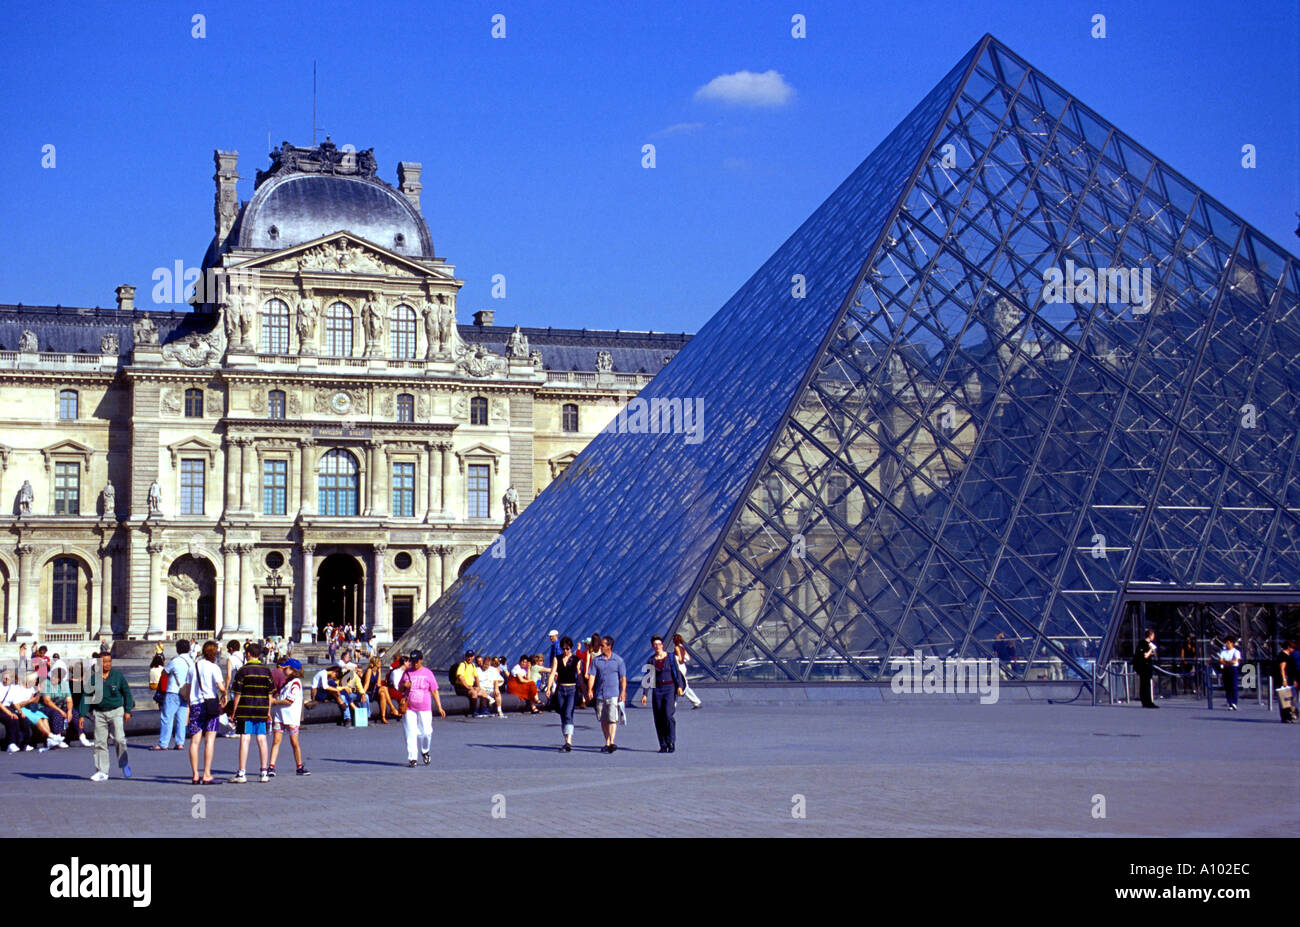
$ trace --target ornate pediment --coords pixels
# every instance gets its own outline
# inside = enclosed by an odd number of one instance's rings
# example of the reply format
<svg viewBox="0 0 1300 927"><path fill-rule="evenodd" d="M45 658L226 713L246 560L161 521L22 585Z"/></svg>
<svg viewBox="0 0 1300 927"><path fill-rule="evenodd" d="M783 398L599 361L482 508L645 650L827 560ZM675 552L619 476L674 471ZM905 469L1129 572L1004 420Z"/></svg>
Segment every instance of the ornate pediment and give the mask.
<svg viewBox="0 0 1300 927"><path fill-rule="evenodd" d="M551 478L556 479L571 465L578 455L577 451L570 450L550 458L548 462Z"/></svg>
<svg viewBox="0 0 1300 927"><path fill-rule="evenodd" d="M72 439L65 439L41 449L41 453L44 459L44 465L47 472L51 470L54 459L59 458L77 458L82 461L84 469L89 473L90 459L95 453L93 448Z"/></svg>
<svg viewBox="0 0 1300 927"><path fill-rule="evenodd" d="M456 450L455 455L457 459L459 472L463 474L465 470L466 461L475 458L481 459L490 458L493 463L493 475L499 473L501 457L505 456L503 452L483 443L478 443L471 446Z"/></svg>
<svg viewBox="0 0 1300 927"><path fill-rule="evenodd" d="M243 262L228 269L230 273L248 273L254 270L273 271L292 273L331 273L362 274L395 278L432 278L451 283L451 278L351 234L338 232L294 247Z"/></svg>
<svg viewBox="0 0 1300 927"><path fill-rule="evenodd" d="M216 459L219 447L216 443L210 442L196 436L192 436L167 446L169 452L173 468L178 467L181 456L206 456L210 470L215 468Z"/></svg>

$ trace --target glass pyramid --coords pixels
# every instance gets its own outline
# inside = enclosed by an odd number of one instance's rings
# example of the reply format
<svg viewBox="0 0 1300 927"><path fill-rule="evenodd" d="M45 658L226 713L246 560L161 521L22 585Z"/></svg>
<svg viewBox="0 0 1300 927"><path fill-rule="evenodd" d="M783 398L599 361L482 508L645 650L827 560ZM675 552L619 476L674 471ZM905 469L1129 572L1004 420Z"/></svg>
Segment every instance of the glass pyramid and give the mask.
<svg viewBox="0 0 1300 927"><path fill-rule="evenodd" d="M703 434L603 432L397 644L422 647L436 665L450 664L465 647L510 655L540 649L551 626L578 640L600 631L632 660L648 652L651 633L684 635L697 677L724 682L875 681L888 677L890 657L913 654L999 658L1012 678L1088 678L1092 660L1110 653L1125 603L1140 591L1252 589L1300 597L1300 483L1296 421L1300 396L1300 268L1296 261L990 37L985 36L637 397L653 410L673 401L702 403Z"/></svg>

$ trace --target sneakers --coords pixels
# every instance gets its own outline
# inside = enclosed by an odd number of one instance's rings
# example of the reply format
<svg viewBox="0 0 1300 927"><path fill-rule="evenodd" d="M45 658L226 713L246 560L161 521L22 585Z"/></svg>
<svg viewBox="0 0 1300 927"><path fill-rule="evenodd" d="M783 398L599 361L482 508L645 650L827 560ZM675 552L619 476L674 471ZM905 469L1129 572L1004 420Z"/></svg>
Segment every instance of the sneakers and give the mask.
<svg viewBox="0 0 1300 927"><path fill-rule="evenodd" d="M296 775L301 776L308 776L312 774L308 771L305 767L299 766L296 771Z"/></svg>
<svg viewBox="0 0 1300 927"><path fill-rule="evenodd" d="M609 746L609 753L614 753L618 749L616 744L611 743Z"/></svg>
<svg viewBox="0 0 1300 927"><path fill-rule="evenodd" d="M98 782L106 781L109 777L106 773L100 772L95 772L90 778L91 781Z"/></svg>
<svg viewBox="0 0 1300 927"><path fill-rule="evenodd" d="M416 768L417 764L416 760L412 759L408 761L408 768Z"/></svg>
<svg viewBox="0 0 1300 927"><path fill-rule="evenodd" d="M65 740L61 739L55 745L56 748L61 749L69 749L69 744Z"/></svg>
<svg viewBox="0 0 1300 927"><path fill-rule="evenodd" d="M10 743L7 748L7 752L11 753L15 753L20 752L20 747L15 743Z"/></svg>
<svg viewBox="0 0 1300 927"><path fill-rule="evenodd" d="M265 783L270 782L270 775L268 774L268 770L264 769L260 773L260 782Z"/></svg>
<svg viewBox="0 0 1300 927"><path fill-rule="evenodd" d="M567 753L572 751L571 744L566 742L562 748L563 752Z"/></svg>
<svg viewBox="0 0 1300 927"><path fill-rule="evenodd" d="M43 744L37 748L38 755L48 751L49 747L47 745Z"/></svg>
<svg viewBox="0 0 1300 927"><path fill-rule="evenodd" d="M504 715L502 709L498 709L496 713L496 717L500 718L504 718Z"/></svg>
<svg viewBox="0 0 1300 927"><path fill-rule="evenodd" d="M90 748L93 747L93 744L84 733L79 736L79 743L84 747Z"/></svg>
<svg viewBox="0 0 1300 927"><path fill-rule="evenodd" d="M24 752L30 752L34 750L34 747L30 744L28 744L23 748Z"/></svg>
<svg viewBox="0 0 1300 927"><path fill-rule="evenodd" d="M131 778L132 772L130 765L125 763L121 768L122 773L124 778Z"/></svg>
<svg viewBox="0 0 1300 927"><path fill-rule="evenodd" d="M271 765L263 772L273 779L276 775L276 770L274 765Z"/></svg>
<svg viewBox="0 0 1300 927"><path fill-rule="evenodd" d="M429 751L425 751L421 753L423 762L426 766L431 764L431 755Z"/></svg>
<svg viewBox="0 0 1300 927"><path fill-rule="evenodd" d="M244 771L240 771L228 781L232 783L246 783L247 779Z"/></svg>

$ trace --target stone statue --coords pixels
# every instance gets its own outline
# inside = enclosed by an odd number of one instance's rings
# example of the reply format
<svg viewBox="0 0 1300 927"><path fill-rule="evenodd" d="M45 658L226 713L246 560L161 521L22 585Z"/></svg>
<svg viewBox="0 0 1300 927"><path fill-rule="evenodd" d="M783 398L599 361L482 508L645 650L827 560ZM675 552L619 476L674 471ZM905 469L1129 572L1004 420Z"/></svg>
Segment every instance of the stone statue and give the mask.
<svg viewBox="0 0 1300 927"><path fill-rule="evenodd" d="M159 482L155 479L151 484L148 491L147 500L149 516L152 516L161 514L161 501L162 503L161 488Z"/></svg>
<svg viewBox="0 0 1300 927"><path fill-rule="evenodd" d="M133 339L136 346L158 345L159 339L156 326L147 313L140 318L135 320L133 324Z"/></svg>
<svg viewBox="0 0 1300 927"><path fill-rule="evenodd" d="M507 343L507 355L512 358L525 359L529 359L529 346L527 337L523 335L519 325L515 325Z"/></svg>
<svg viewBox="0 0 1300 927"><path fill-rule="evenodd" d="M383 309L377 293L372 292L363 307L363 319L367 341L365 352L365 356L375 356L382 353L381 344L383 333Z"/></svg>
<svg viewBox="0 0 1300 927"><path fill-rule="evenodd" d="M456 329L456 314L454 304L440 296L440 344L443 350L450 352L455 350L458 340Z"/></svg>
<svg viewBox="0 0 1300 927"><path fill-rule="evenodd" d="M100 347L100 353L106 355L110 354L115 355L119 353L119 339L117 333L109 333L101 336Z"/></svg>
<svg viewBox="0 0 1300 927"><path fill-rule="evenodd" d="M34 501L34 493L30 481L25 480L20 489L18 495L18 500L19 514L22 516L28 516L32 514L32 508Z"/></svg>
<svg viewBox="0 0 1300 927"><path fill-rule="evenodd" d="M299 350L301 354L315 354L315 334L317 322L317 308L310 289L304 291L304 298L297 303L297 313L296 326L299 342Z"/></svg>
<svg viewBox="0 0 1300 927"><path fill-rule="evenodd" d="M543 354L538 350L532 350L529 358L536 372L542 372L544 368Z"/></svg>
<svg viewBox="0 0 1300 927"><path fill-rule="evenodd" d="M606 350L602 350L597 353L596 367L596 371L605 373L612 372L613 368L613 361L611 353Z"/></svg>
<svg viewBox="0 0 1300 927"><path fill-rule="evenodd" d="M438 307L428 301L424 301L421 308L427 343L426 354L426 359L432 359L442 348L440 341L440 313Z"/></svg>
<svg viewBox="0 0 1300 927"><path fill-rule="evenodd" d="M502 502L505 514L505 527L508 527L513 520L518 514L518 506L519 498L517 490L511 485L507 489L503 496Z"/></svg>
<svg viewBox="0 0 1300 927"><path fill-rule="evenodd" d="M38 340L36 334L30 330L24 330L21 334L18 345L19 351L23 353L36 353L38 349Z"/></svg>
<svg viewBox="0 0 1300 927"><path fill-rule="evenodd" d="M101 494L102 510L104 516L111 517L115 515L116 506L115 495L115 489L110 480L106 484Z"/></svg>
<svg viewBox="0 0 1300 927"><path fill-rule="evenodd" d="M229 343L234 343L237 338L239 309L239 295L236 287L231 286L227 291L223 304L222 315L226 338Z"/></svg>
<svg viewBox="0 0 1300 927"><path fill-rule="evenodd" d="M240 343L244 346L250 346L252 342L252 336L257 298L256 291L251 290L243 294L239 301L239 312L238 319Z"/></svg>

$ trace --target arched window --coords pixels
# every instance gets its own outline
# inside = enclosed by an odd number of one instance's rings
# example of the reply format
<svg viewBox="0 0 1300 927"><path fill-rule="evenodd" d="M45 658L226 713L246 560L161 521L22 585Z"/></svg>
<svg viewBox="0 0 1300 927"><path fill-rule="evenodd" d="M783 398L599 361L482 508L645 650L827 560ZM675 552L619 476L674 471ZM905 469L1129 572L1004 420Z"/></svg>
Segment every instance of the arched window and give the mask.
<svg viewBox="0 0 1300 927"><path fill-rule="evenodd" d="M390 311L390 356L395 359L415 359L417 355L417 327L415 310L405 305L396 305Z"/></svg>
<svg viewBox="0 0 1300 927"><path fill-rule="evenodd" d="M319 513L324 516L352 516L357 514L359 484L356 458L346 450L336 448L329 451L323 456L318 478L319 498Z"/></svg>
<svg viewBox="0 0 1300 927"><path fill-rule="evenodd" d="M185 417L202 418L204 413L203 409L204 403L204 399L203 390L198 388L190 388L185 390L184 399L184 413Z"/></svg>
<svg viewBox="0 0 1300 927"><path fill-rule="evenodd" d="M414 422L414 396L411 394L403 393L396 396L396 410L398 422Z"/></svg>
<svg viewBox="0 0 1300 927"><path fill-rule="evenodd" d="M473 397L470 401L470 425L488 425L488 403L486 398L482 397Z"/></svg>
<svg viewBox="0 0 1300 927"><path fill-rule="evenodd" d="M326 354L330 356L343 357L351 357L353 352L353 312L350 306L340 301L329 305L326 315Z"/></svg>
<svg viewBox="0 0 1300 927"><path fill-rule="evenodd" d="M280 390L271 390L268 394L268 418L273 419L284 419L286 416L286 395L284 391Z"/></svg>
<svg viewBox="0 0 1300 927"><path fill-rule="evenodd" d="M575 404L564 404L562 412L562 430L565 432L576 432L579 430L578 419L578 406Z"/></svg>
<svg viewBox="0 0 1300 927"><path fill-rule="evenodd" d="M78 392L74 390L62 390L59 394L59 418L62 420L76 420L79 416L78 412L79 400Z"/></svg>
<svg viewBox="0 0 1300 927"><path fill-rule="evenodd" d="M284 355L289 353L289 334L290 326L289 307L283 300L272 298L263 306L261 325L261 353L265 354Z"/></svg>
<svg viewBox="0 0 1300 927"><path fill-rule="evenodd" d="M78 607L78 589L79 571L78 562L72 558L63 557L53 560L53 569L51 623L58 625L69 625L77 623Z"/></svg>

